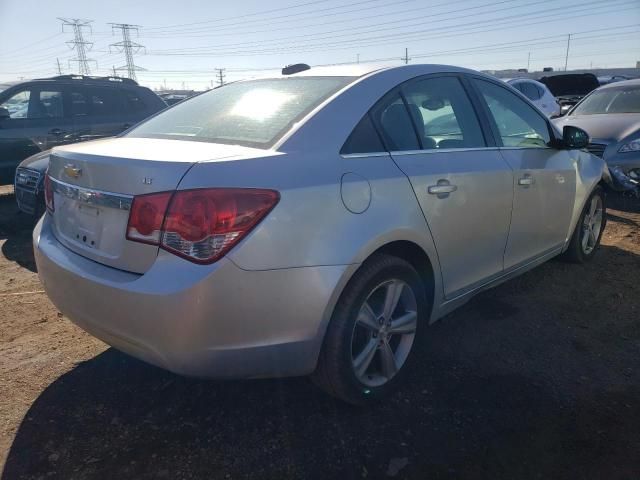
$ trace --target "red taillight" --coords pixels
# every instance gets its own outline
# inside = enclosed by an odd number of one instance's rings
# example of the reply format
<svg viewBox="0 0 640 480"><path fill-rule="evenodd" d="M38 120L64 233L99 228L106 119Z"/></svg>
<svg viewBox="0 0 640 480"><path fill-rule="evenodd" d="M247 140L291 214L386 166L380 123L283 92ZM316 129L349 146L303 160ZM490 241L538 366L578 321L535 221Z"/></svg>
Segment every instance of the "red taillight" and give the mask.
<svg viewBox="0 0 640 480"><path fill-rule="evenodd" d="M45 201L46 207L49 212L53 213L55 209L53 192L52 183L50 177L48 173L45 173L44 186Z"/></svg>
<svg viewBox="0 0 640 480"><path fill-rule="evenodd" d="M223 256L266 216L279 200L278 192L271 190L249 189L200 189L163 193L135 197L132 205L126 237L130 240L156 244L169 251L197 263L212 263Z"/></svg>
<svg viewBox="0 0 640 480"><path fill-rule="evenodd" d="M157 245L159 245L161 237L161 230L164 218L172 192L163 192L163 193L144 195L134 197L131 208L127 230L126 238L130 240Z"/></svg>

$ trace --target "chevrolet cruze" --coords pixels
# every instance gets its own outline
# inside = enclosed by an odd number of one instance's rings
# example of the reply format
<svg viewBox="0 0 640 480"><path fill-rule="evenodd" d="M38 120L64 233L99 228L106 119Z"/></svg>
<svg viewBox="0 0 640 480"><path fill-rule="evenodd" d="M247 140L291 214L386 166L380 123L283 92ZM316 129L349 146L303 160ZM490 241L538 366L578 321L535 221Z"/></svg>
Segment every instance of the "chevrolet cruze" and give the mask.
<svg viewBox="0 0 640 480"><path fill-rule="evenodd" d="M122 351L174 372L201 377L262 377L308 375L329 393L356 405L377 399L397 389L407 371L420 367L418 350L429 325L476 294L560 254L579 263L595 255L605 224L605 199L601 185L605 162L583 150L589 140L583 130L568 126L561 134L526 98L496 79L467 69L435 65L414 65L373 70L362 66L304 70L288 75L233 83L176 105L117 138L54 148L46 181L47 212L33 231L38 273L51 300L73 322Z"/></svg>

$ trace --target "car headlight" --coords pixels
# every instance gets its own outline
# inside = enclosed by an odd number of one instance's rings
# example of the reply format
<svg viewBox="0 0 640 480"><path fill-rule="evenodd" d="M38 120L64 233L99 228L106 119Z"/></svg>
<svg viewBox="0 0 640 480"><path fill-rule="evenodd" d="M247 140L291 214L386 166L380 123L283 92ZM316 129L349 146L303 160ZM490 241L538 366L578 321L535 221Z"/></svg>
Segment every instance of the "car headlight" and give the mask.
<svg viewBox="0 0 640 480"><path fill-rule="evenodd" d="M640 139L636 139L629 142L623 145L619 150L619 152L635 152L640 151Z"/></svg>

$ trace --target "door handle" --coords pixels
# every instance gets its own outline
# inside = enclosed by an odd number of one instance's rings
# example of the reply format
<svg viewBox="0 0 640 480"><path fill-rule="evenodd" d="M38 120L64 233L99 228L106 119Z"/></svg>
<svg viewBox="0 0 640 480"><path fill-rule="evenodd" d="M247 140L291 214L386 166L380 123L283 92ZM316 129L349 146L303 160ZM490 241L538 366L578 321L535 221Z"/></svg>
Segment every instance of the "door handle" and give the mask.
<svg viewBox="0 0 640 480"><path fill-rule="evenodd" d="M525 186L529 186L534 184L535 182L534 178L533 178L530 176L525 176L525 177L518 179L518 185Z"/></svg>
<svg viewBox="0 0 640 480"><path fill-rule="evenodd" d="M52 135L61 135L65 133L64 131L59 128L52 128L48 133Z"/></svg>
<svg viewBox="0 0 640 480"><path fill-rule="evenodd" d="M125 130L129 129L131 126L131 124L127 123L126 123L121 127Z"/></svg>
<svg viewBox="0 0 640 480"><path fill-rule="evenodd" d="M456 191L458 187L456 185L452 185L446 180L438 180L437 185L432 185L428 187L428 193L436 195L443 195L447 196L448 194Z"/></svg>

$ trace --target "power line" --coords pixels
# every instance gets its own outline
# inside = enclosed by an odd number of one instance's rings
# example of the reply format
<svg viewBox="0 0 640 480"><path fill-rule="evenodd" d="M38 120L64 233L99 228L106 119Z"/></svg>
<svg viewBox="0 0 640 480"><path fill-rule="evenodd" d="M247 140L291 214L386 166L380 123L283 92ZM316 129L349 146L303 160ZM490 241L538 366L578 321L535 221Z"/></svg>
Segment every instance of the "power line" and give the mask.
<svg viewBox="0 0 640 480"><path fill-rule="evenodd" d="M311 43L294 45L292 41L309 35L290 36L264 41L245 42L234 44L214 45L184 49L152 51L150 55L175 55L196 56L223 55L227 56L297 52L312 51L316 49L327 50L327 47L346 45L350 47L376 45L384 42L386 44L388 39L399 40L413 39L437 36L442 39L442 34L455 28L462 29L463 34L480 33L467 31L471 28L480 28L487 24L494 25L506 25L486 31L499 30L516 26L524 21L526 25L531 25L530 19L551 18L553 22L563 19L559 14L549 13L557 10L566 11L566 7L552 9L547 9L542 16L538 12L520 13L507 16L438 27L432 27L415 31L380 35L384 31L402 29L414 26L424 26L425 22L384 28L378 28L354 32L350 28L348 33L337 34L343 30L335 30L312 35ZM479 14L475 13L470 15L465 15L438 20L431 20L428 25L445 21L477 16ZM543 0L526 5L531 6L547 2L551 0ZM601 3L597 0L580 5L584 6ZM593 9L588 13L577 16L588 16L596 14ZM509 9L502 8L498 10L488 11L482 13L493 13ZM616 4L618 6L636 2L634 0ZM364 38L353 38L354 35L367 35L372 35ZM352 37L337 41L336 37ZM263 49L251 49L252 44ZM334 40L329 42L318 42L318 40ZM578 17L572 13L571 18ZM414 20L422 18L416 16Z"/></svg>
<svg viewBox="0 0 640 480"><path fill-rule="evenodd" d="M122 41L108 45L125 54L126 66L122 66L114 69L115 70L127 70L128 78L136 80L136 71L140 71L144 69L135 65L133 57L133 54L138 52L144 49L144 46L138 43L131 41L130 32L134 31L138 34L140 26L128 24L110 23L112 27L112 31L116 30L120 30L122 35Z"/></svg>
<svg viewBox="0 0 640 480"><path fill-rule="evenodd" d="M71 48L76 50L77 56L76 58L69 60L69 62L77 62L78 64L79 73L83 75L90 75L89 62L95 62L95 60L87 58L86 51L91 49L94 43L85 41L83 35L83 28L87 28L91 31L91 20L58 18L62 23L63 33L65 26L70 26L73 28L74 40L66 42Z"/></svg>

